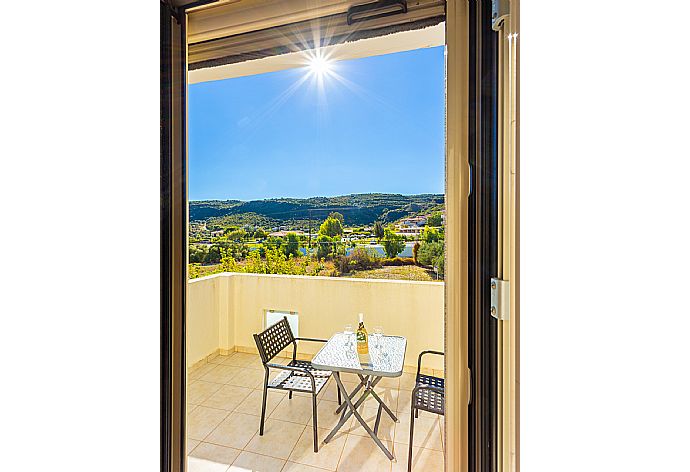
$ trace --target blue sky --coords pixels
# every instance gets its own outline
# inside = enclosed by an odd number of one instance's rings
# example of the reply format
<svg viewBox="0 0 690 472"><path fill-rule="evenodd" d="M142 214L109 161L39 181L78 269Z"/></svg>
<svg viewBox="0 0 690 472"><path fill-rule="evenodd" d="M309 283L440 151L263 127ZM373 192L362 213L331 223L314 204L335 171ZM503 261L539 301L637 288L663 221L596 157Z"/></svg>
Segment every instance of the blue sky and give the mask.
<svg viewBox="0 0 690 472"><path fill-rule="evenodd" d="M444 193L444 47L431 48L332 63L333 72L344 80L325 75L321 92L313 75L294 87L308 72L307 67L265 74L190 85L189 90L189 196L190 200L221 199L253 200L266 198L328 196L373 192L411 194Z"/></svg>

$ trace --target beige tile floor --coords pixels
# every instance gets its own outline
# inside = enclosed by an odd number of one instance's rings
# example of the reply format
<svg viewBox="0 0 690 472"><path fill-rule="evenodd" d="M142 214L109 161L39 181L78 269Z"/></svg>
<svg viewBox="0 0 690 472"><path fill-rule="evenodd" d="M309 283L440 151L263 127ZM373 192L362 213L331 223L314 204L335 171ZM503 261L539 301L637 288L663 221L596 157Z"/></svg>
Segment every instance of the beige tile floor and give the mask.
<svg viewBox="0 0 690 472"><path fill-rule="evenodd" d="M397 458L390 462L353 417L327 445L322 440L336 424L338 417L333 414L337 406L336 385L333 379L319 395L317 407L320 445L318 454L313 452L311 396L296 393L290 400L286 392L269 389L264 436L258 436L264 371L257 354L234 353L228 356L219 356L189 372L187 438L188 466L190 472L303 472L348 471L405 472L407 468L411 390L414 386L414 375L406 373L398 379L384 379L376 390L390 408L394 410L400 421L396 424L384 413L378 435ZM413 449L413 471L443 472L444 453L443 418L422 411L416 422ZM368 399L358 410L372 427L376 414L376 403ZM356 378L345 375L343 379L349 392L356 386Z"/></svg>

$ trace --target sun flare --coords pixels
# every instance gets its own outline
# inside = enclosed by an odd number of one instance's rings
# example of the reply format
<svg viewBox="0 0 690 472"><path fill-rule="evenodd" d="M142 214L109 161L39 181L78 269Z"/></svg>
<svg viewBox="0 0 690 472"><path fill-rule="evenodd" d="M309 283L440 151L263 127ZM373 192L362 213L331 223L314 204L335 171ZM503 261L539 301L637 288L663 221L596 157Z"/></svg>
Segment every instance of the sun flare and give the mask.
<svg viewBox="0 0 690 472"><path fill-rule="evenodd" d="M317 76L321 77L328 74L331 70L331 62L324 57L319 55L318 55L311 58L308 66L311 73Z"/></svg>

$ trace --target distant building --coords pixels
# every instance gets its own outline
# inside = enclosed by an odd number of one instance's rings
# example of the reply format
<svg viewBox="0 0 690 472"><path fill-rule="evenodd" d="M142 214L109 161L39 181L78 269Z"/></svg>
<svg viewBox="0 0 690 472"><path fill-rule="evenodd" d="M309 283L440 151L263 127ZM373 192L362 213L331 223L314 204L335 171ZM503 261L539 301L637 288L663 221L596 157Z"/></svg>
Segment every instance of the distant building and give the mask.
<svg viewBox="0 0 690 472"><path fill-rule="evenodd" d="M299 236L301 236L307 234L303 231L299 230L295 230L291 231L282 230L280 231L276 231L268 234L269 237L284 237L289 233L293 233Z"/></svg>
<svg viewBox="0 0 690 472"><path fill-rule="evenodd" d="M400 225L402 228L417 228L425 226L427 222L427 216L416 216L414 217L409 217L401 220Z"/></svg>
<svg viewBox="0 0 690 472"><path fill-rule="evenodd" d="M395 233L399 235L404 235L408 236L410 235L415 236L419 236L424 228L414 226L416 227L402 227L396 228Z"/></svg>
<svg viewBox="0 0 690 472"><path fill-rule="evenodd" d="M224 230L217 230L215 231L211 231L211 233L210 233L212 238L219 237L223 236L224 234Z"/></svg>

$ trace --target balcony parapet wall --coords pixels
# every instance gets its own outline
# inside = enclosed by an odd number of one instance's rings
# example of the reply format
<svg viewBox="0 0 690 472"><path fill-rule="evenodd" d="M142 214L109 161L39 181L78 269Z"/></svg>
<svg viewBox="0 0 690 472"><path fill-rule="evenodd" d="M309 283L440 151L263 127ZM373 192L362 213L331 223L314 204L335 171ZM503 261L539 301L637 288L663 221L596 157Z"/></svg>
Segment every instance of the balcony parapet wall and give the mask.
<svg viewBox="0 0 690 472"><path fill-rule="evenodd" d="M405 364L409 367L415 366L418 353L424 349L444 350L444 283L392 280L237 273L222 273L189 281L188 294L187 339L187 362L190 366L219 351L233 351L256 352L252 334L264 329L264 317L267 310L296 312L299 317L299 337L327 338L343 329L347 323L356 326L358 313L364 313L367 327L371 330L380 325L387 334L406 336L408 343ZM318 343L301 343L300 353L307 356L312 355L321 347ZM439 369L443 367L440 360L429 358L429 367Z"/></svg>

